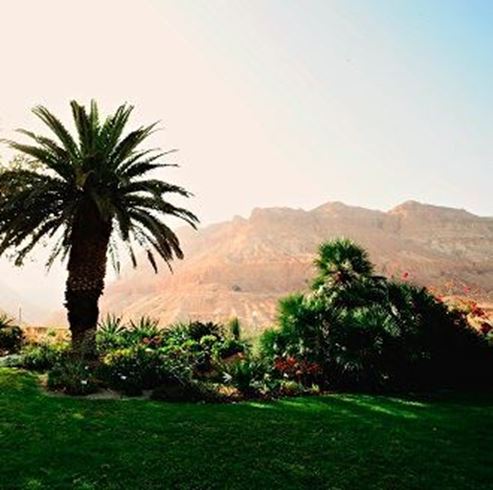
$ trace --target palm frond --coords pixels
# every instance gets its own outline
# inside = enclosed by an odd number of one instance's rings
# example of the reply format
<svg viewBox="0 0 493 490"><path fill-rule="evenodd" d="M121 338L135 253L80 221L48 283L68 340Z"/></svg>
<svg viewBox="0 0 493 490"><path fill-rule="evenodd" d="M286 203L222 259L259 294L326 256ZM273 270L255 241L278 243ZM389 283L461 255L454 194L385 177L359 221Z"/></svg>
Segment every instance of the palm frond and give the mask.
<svg viewBox="0 0 493 490"><path fill-rule="evenodd" d="M57 239L47 262L49 268L58 257L64 259L71 252L74 239L74 227L88 219L83 214L94 208L99 220L111 231L115 232L108 245L108 255L115 267L119 268L119 251L123 242L134 266L137 262L134 246L142 247L153 267L157 271L157 255L168 265L174 258L184 258L178 238L164 221L166 216L173 216L196 228L199 219L193 213L168 201L168 197L174 195L188 198L193 195L182 187L150 176L151 171L175 166L162 160L176 149L163 152L158 149L141 149L140 145L155 131L157 123L141 127L126 134L124 132L133 109L132 105L122 104L113 114L101 120L97 103L92 100L88 109L74 100L70 105L77 134L75 139L58 118L43 106L34 107L33 112L51 131L54 137L41 135L22 129L17 132L30 140L29 144L10 140L0 140L29 158L33 168L16 168L0 171L0 254L12 249L19 264L44 239Z"/></svg>

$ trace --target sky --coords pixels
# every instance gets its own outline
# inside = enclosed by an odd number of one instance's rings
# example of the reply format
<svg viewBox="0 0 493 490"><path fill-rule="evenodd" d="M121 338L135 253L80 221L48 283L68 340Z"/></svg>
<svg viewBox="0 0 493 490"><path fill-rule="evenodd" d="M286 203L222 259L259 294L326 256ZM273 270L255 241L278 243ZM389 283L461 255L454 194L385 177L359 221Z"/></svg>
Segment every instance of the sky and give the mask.
<svg viewBox="0 0 493 490"><path fill-rule="evenodd" d="M95 97L106 112L126 101L135 105L134 126L161 120L162 129L152 143L165 149L179 148L173 161L182 167L168 170L160 176L187 187L196 195L187 205L199 215L204 225L237 215L248 216L254 207L285 206L309 209L332 200L386 211L408 199L466 209L480 215L493 216L491 185L493 178L493 62L493 1L473 0L161 0L0 0L0 45L2 49L0 81L0 137L10 137L14 128L42 129L29 110L41 103L69 122L69 100L86 102ZM0 281L50 307L61 302L64 272L58 267L48 276L42 271L42 253L23 269L16 270L2 258L0 262ZM0 148L4 160L10 158L7 149Z"/></svg>

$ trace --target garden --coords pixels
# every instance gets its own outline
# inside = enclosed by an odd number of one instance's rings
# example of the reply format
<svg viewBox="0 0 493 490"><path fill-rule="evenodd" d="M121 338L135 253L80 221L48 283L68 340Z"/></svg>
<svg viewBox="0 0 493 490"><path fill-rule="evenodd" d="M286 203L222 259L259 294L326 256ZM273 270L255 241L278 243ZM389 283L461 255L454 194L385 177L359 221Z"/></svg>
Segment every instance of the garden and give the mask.
<svg viewBox="0 0 493 490"><path fill-rule="evenodd" d="M32 112L50 129L54 139L20 129L32 144L4 141L17 155L8 167L0 169L0 251L20 266L36 246L54 240L47 266L60 258L67 266L65 301L69 326L66 339L53 332L39 338L26 337L22 328L6 315L0 316L0 488L38 489L263 488L472 488L492 488L493 324L479 305L470 301L451 301L409 281L407 276L387 278L377 274L365 250L348 239L337 239L320 244L310 288L279 300L277 322L255 339L245 336L246 327L235 317L221 324L204 319L161 325L151 317L128 319L99 315L99 299L103 293L108 260L119 271L119 251L125 250L133 266L144 256L157 273L159 259L167 265L184 257L178 237L164 220L170 216L196 228L199 219L187 209L173 205L168 197L191 198L190 191L147 174L175 165L167 162L167 152L139 147L157 129L154 124L123 133L134 107L125 104L103 119L94 100L88 109L72 100L71 109L77 134L74 138L58 118L41 105Z"/></svg>
<svg viewBox="0 0 493 490"><path fill-rule="evenodd" d="M221 403L337 392L392 393L427 392L446 389L491 389L493 366L493 327L477 304L469 308L448 305L425 289L401 280L391 279L376 275L364 249L349 240L340 239L321 244L316 262L317 272L309 292L293 294L279 301L278 323L252 342L243 339L241 323L235 317L226 325L209 322L191 321L161 328L153 319L145 317L125 323L118 317L109 315L100 322L94 340L74 351L69 342L48 336L37 342L26 342L21 330L5 317L0 320L0 347L4 354L2 365L45 374L40 377L46 390L69 395L87 395L98 393L138 396L173 402L202 402Z"/></svg>

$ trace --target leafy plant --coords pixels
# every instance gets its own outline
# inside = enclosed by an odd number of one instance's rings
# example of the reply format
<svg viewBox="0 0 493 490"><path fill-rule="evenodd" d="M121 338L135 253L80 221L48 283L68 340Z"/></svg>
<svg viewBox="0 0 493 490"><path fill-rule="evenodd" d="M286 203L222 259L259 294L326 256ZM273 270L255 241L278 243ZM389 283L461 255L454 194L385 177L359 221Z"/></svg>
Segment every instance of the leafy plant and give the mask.
<svg viewBox="0 0 493 490"><path fill-rule="evenodd" d="M67 394L72 395L86 395L98 391L98 384L95 378L90 365L77 358L66 355L54 365L48 373L48 378L47 385L49 390L56 391L62 391Z"/></svg>
<svg viewBox="0 0 493 490"><path fill-rule="evenodd" d="M200 341L203 337L208 336L212 336L218 339L222 339L224 336L224 330L222 325L212 322L208 322L192 321L188 326L188 334L192 340Z"/></svg>
<svg viewBox="0 0 493 490"><path fill-rule="evenodd" d="M322 372L321 366L315 362L311 362L304 359L300 360L290 356L285 358L278 358L275 360L274 367L275 371L282 377L289 380L295 381L305 386L311 385L317 382Z"/></svg>
<svg viewBox="0 0 493 490"><path fill-rule="evenodd" d="M140 343L157 346L162 342L162 332L159 326L159 321L146 316L142 316L137 321L131 320L128 329L124 334L129 344L134 345Z"/></svg>
<svg viewBox="0 0 493 490"><path fill-rule="evenodd" d="M251 358L245 358L223 366L223 378L225 383L233 386L241 393L246 396L256 396L262 387L267 373L266 365L261 359Z"/></svg>
<svg viewBox="0 0 493 490"><path fill-rule="evenodd" d="M58 342L43 342L36 344L28 344L21 350L21 365L26 369L42 372L50 369L62 360L63 356L67 351L69 347L68 343Z"/></svg>
<svg viewBox="0 0 493 490"><path fill-rule="evenodd" d="M114 315L108 314L98 325L96 336L97 347L100 352L106 352L112 349L125 346L126 341L125 334L127 330L123 324L122 320Z"/></svg>
<svg viewBox="0 0 493 490"><path fill-rule="evenodd" d="M147 348L141 345L128 348L115 350L105 355L101 360L100 373L102 379L112 388L130 395L139 395L143 390L151 389L166 383L184 383L191 380L193 367L186 355L180 352L168 350L164 351Z"/></svg>
<svg viewBox="0 0 493 490"><path fill-rule="evenodd" d="M151 395L151 399L169 402L202 402L217 403L225 400L225 397L218 392L213 385L199 381L193 381L186 383L168 383L160 386L154 389Z"/></svg>
<svg viewBox="0 0 493 490"><path fill-rule="evenodd" d="M238 317L234 317L229 321L228 325L229 331L231 336L234 340L239 341L241 337L241 325L239 320Z"/></svg>
<svg viewBox="0 0 493 490"><path fill-rule="evenodd" d="M215 359L224 359L233 356L237 354L244 353L248 352L249 346L247 342L239 340L232 338L226 339L220 342L216 342L213 346L212 350L212 354Z"/></svg>
<svg viewBox="0 0 493 490"><path fill-rule="evenodd" d="M316 289L325 284L346 285L352 281L372 275L373 267L365 250L357 245L352 240L346 239L337 239L320 244L315 264L318 269L318 274L315 279L313 287Z"/></svg>
<svg viewBox="0 0 493 490"><path fill-rule="evenodd" d="M366 390L393 390L467 386L491 386L492 380L488 373L493 372L493 353L484 334L479 330L470 327L466 313L450 309L425 289L373 275L373 268L365 251L347 240L329 242L320 246L320 254L316 262L319 272L309 294L293 294L279 302L278 328L265 331L260 340L260 353L272 363L284 359L275 371L279 375L293 377L286 359L292 359L293 368L302 373L295 364L299 362L315 363L319 367L322 381L331 388ZM476 307L475 314L480 316L481 312ZM297 381L310 382L299 377Z"/></svg>
<svg viewBox="0 0 493 490"><path fill-rule="evenodd" d="M5 314L0 314L0 354L11 354L19 352L24 340L24 335L22 329L18 326L13 324L13 320Z"/></svg>

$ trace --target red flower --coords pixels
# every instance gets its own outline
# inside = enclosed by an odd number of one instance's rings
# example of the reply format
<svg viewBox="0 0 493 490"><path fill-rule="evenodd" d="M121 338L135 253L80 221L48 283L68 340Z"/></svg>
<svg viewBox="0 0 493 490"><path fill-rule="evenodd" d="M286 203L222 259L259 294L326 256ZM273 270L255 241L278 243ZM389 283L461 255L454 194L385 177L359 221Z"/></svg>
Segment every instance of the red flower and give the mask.
<svg viewBox="0 0 493 490"><path fill-rule="evenodd" d="M471 314L472 315L476 317L480 317L482 318L486 317L486 312L476 304L472 305Z"/></svg>
<svg viewBox="0 0 493 490"><path fill-rule="evenodd" d="M307 381L321 373L321 368L317 363L304 360L298 360L293 357L288 357L286 358L277 358L274 363L274 368L285 377L299 381Z"/></svg>
<svg viewBox="0 0 493 490"><path fill-rule="evenodd" d="M409 275L409 271L408 273L407 271L402 274L402 279L408 279Z"/></svg>

